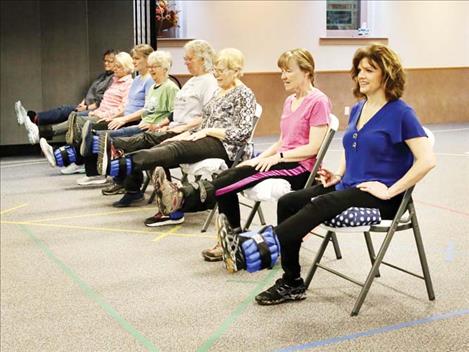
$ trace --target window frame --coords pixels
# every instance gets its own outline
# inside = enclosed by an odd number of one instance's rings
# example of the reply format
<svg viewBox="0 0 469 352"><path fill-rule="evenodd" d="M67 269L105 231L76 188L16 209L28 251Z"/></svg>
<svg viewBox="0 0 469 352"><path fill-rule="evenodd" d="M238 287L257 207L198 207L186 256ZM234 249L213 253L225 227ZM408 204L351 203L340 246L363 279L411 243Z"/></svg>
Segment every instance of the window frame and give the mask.
<svg viewBox="0 0 469 352"><path fill-rule="evenodd" d="M325 22L326 36L327 38L342 37L348 37L352 38L359 37L364 37L358 34L358 29L342 30L341 29L335 30L331 29L327 29L327 0L326 1L326 24ZM359 0L359 10L360 14L359 29L363 23L367 23L367 28L370 29L370 22L368 16L369 11L368 10L368 0ZM369 35L372 33L368 33L368 37Z"/></svg>

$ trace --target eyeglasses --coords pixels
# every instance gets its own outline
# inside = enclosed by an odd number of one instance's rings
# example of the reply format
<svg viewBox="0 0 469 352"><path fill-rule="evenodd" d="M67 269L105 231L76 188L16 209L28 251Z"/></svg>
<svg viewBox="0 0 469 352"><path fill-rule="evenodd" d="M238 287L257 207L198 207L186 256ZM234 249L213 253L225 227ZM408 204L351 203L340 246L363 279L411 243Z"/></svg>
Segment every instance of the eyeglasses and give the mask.
<svg viewBox="0 0 469 352"><path fill-rule="evenodd" d="M216 75L219 75L227 72L228 71L232 71L232 69L226 68L218 68L214 67L213 69L213 73Z"/></svg>
<svg viewBox="0 0 469 352"><path fill-rule="evenodd" d="M147 65L148 69L157 69L163 67L160 65Z"/></svg>
<svg viewBox="0 0 469 352"><path fill-rule="evenodd" d="M193 61L194 58L192 57L185 56L183 57L184 61L189 62Z"/></svg>

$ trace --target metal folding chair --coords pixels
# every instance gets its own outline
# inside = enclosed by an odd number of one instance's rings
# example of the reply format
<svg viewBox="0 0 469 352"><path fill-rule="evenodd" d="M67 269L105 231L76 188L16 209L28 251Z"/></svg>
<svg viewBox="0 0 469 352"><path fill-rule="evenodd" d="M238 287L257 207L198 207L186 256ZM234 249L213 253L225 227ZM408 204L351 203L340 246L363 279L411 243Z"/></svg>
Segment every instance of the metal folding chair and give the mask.
<svg viewBox="0 0 469 352"><path fill-rule="evenodd" d="M318 171L321 165L332 140L339 127L339 119L334 115L330 113L330 122L328 130L323 140L320 148L316 157L316 161L312 170L304 187L307 188L311 186L315 179ZM251 224L254 217L262 202L272 200L272 195L269 195L269 199L263 196L261 192L253 192L248 190L243 193L245 197L255 202L245 224L244 228L248 229ZM250 189L251 190L257 187L262 187L262 184L271 183L270 188L282 189L282 184L288 181L281 179L275 179L268 179L261 182L257 185ZM337 259L341 259L341 251L336 236L332 234L331 238ZM274 200L278 201L278 199L286 193L277 192ZM312 234L324 239L323 235L312 232ZM265 225L265 221L261 220L261 225Z"/></svg>
<svg viewBox="0 0 469 352"><path fill-rule="evenodd" d="M352 317L358 315L360 309L375 278L380 276L379 268L381 264L385 265L424 280L426 287L429 300L434 300L435 296L419 227L412 195L413 186L405 191L403 198L396 214L393 220L383 220L377 225L353 227L342 227L338 228L327 226L323 224L321 225L327 232L307 276L305 284L308 289L318 267L362 287L361 291L356 301L351 313ZM349 232L363 232L369 256L372 266L364 283L358 281L320 263L321 260L330 240L338 233L346 233ZM419 257L423 275L414 273L383 260L391 241L396 231L402 231L408 229L412 229L416 243L417 250ZM372 232L387 233L376 256L370 234ZM431 131L425 129L427 135L432 143L434 143L434 137Z"/></svg>

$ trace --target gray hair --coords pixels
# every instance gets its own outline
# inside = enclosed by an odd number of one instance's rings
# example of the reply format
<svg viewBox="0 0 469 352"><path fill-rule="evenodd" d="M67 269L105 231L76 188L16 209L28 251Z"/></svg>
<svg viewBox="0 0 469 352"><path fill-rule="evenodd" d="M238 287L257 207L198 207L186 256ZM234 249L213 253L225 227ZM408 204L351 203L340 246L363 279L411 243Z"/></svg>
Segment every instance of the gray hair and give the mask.
<svg viewBox="0 0 469 352"><path fill-rule="evenodd" d="M186 51L191 50L194 54L195 57L200 59L203 61L203 65L205 72L209 73L212 69L215 56L215 52L211 45L207 41L203 40L193 40L185 44L184 48Z"/></svg>
<svg viewBox="0 0 469 352"><path fill-rule="evenodd" d="M172 58L170 53L166 51L158 50L153 52L148 56L148 57L147 61L149 65L158 65L162 67L164 69L166 69L166 74L167 76L172 65Z"/></svg>
<svg viewBox="0 0 469 352"><path fill-rule="evenodd" d="M122 65L126 72L129 74L133 73L134 69L134 66L132 58L127 52L119 52L115 57L116 62L117 62L121 65Z"/></svg>

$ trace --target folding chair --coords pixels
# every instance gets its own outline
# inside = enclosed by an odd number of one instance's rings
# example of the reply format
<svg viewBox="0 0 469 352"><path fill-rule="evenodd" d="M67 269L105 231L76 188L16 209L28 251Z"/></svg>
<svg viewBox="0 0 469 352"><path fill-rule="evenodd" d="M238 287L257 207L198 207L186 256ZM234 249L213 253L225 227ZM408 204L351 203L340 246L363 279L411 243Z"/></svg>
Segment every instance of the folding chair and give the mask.
<svg viewBox="0 0 469 352"><path fill-rule="evenodd" d="M248 229L251 224L257 210L260 209L261 202L272 201L277 201L291 190L290 184L285 179L276 179L272 178L263 181L251 188L244 191L243 194L246 198L255 202L245 224L245 229ZM339 126L339 119L334 115L330 113L330 124L327 132L323 140L319 151L316 157L316 161L305 185L304 188L310 187L314 181L320 167L331 142ZM341 259L341 252L335 235L332 235L331 238L337 259ZM262 190L266 188L276 190L275 194L266 194L269 193ZM322 238L325 236L312 232L312 234ZM265 225L265 221L261 220L261 225Z"/></svg>
<svg viewBox="0 0 469 352"><path fill-rule="evenodd" d="M434 300L435 296L429 270L419 226L412 196L413 186L405 191L404 195L397 212L393 220L383 220L378 225L347 227L333 227L322 224L321 226L327 231L326 235L314 260L305 282L306 287L308 288L318 267L345 279L362 287L362 288L351 313L352 317L358 315L360 309L367 295L374 278L380 276L379 269L380 265L382 264L424 280L426 287L429 300ZM335 270L320 264L320 262L331 238L340 232L363 232L369 256L372 266L364 283L358 281ZM385 254L396 231L402 231L412 228L415 239L420 262L422 268L423 276L412 272L387 262L383 261ZM387 233L376 256L370 234L372 232ZM434 143L434 137L432 132L425 128L428 137L433 145Z"/></svg>
<svg viewBox="0 0 469 352"><path fill-rule="evenodd" d="M228 168L224 160L216 158L209 158L193 164L184 164L180 166L183 173L183 180L186 180L192 177L197 181L204 178L208 175L214 178L220 173ZM231 167L235 167L240 162L241 162L247 148L251 147L255 130L262 114L262 107L260 104L256 104L256 109L254 119L254 125L249 139L244 148L240 148ZM206 232L218 207L216 204L207 217L200 232ZM259 216L264 219L261 209L258 209ZM248 207L250 206L246 204L242 204Z"/></svg>

